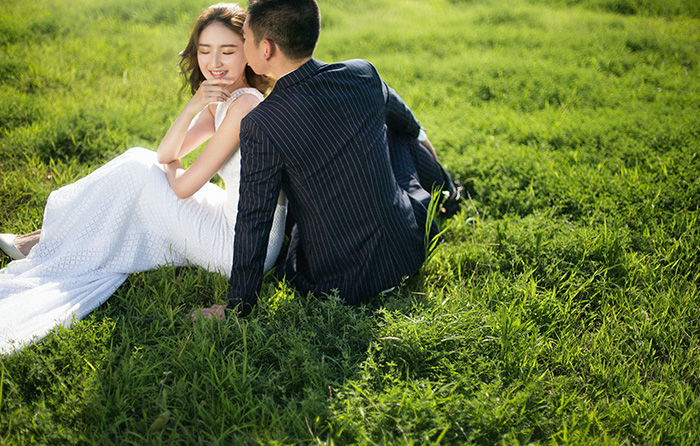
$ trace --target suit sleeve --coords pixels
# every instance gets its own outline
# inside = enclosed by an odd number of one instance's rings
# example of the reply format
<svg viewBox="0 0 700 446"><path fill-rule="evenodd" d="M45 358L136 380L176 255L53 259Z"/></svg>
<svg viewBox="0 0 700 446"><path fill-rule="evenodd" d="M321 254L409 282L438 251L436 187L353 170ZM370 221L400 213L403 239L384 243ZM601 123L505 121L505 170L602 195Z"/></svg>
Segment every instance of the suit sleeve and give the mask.
<svg viewBox="0 0 700 446"><path fill-rule="evenodd" d="M421 126L419 122L410 109L403 100L389 85L382 81L382 87L386 104L386 123L388 127L395 131L407 134L417 139Z"/></svg>
<svg viewBox="0 0 700 446"><path fill-rule="evenodd" d="M227 307L232 310L237 308L239 314L246 316L257 302L257 294L261 288L268 241L281 183L282 162L269 139L250 119L244 118L241 124L241 171L240 194L234 240L233 264L230 278L229 303Z"/></svg>

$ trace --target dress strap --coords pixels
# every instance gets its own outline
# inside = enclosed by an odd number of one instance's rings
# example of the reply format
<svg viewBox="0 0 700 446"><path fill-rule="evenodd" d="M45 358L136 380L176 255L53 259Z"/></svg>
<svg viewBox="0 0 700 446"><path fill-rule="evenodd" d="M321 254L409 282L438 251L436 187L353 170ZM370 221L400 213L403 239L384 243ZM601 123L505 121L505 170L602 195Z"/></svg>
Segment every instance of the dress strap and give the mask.
<svg viewBox="0 0 700 446"><path fill-rule="evenodd" d="M257 89L249 87L245 88L240 88L232 92L231 96L227 102L231 102L239 97L244 94L251 94L257 97L261 101L265 98Z"/></svg>

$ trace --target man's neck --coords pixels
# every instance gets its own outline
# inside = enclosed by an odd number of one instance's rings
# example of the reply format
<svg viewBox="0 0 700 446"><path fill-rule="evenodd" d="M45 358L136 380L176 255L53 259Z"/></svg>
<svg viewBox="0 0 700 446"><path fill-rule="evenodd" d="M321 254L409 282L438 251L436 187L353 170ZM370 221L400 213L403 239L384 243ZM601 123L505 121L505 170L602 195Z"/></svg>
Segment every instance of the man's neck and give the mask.
<svg viewBox="0 0 700 446"><path fill-rule="evenodd" d="M301 60L296 61L286 60L281 60L276 64L272 68L272 74L278 79L285 75L290 73L303 65L312 58L306 58Z"/></svg>

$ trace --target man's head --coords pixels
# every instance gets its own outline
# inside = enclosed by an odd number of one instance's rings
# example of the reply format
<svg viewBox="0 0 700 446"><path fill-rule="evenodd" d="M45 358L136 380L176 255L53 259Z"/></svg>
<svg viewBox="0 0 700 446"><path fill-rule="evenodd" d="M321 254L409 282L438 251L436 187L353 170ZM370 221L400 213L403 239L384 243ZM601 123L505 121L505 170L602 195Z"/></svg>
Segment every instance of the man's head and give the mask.
<svg viewBox="0 0 700 446"><path fill-rule="evenodd" d="M275 46L291 62L301 61L312 57L320 34L320 14L318 6L315 0L250 0L248 10L248 15L244 29L247 42L246 56L249 54L251 33L256 50L261 43L267 46ZM251 54L248 58L252 68L257 72L256 65L256 55Z"/></svg>

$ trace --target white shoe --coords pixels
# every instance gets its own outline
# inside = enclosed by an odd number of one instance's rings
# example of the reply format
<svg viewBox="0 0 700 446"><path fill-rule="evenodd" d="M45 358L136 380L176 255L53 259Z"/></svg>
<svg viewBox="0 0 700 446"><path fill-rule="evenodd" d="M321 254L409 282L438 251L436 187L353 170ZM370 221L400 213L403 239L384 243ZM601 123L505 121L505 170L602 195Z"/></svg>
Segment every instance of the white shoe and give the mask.
<svg viewBox="0 0 700 446"><path fill-rule="evenodd" d="M20 252L18 248L15 246L14 241L17 236L14 234L0 234L0 249L6 254L13 260L17 260L25 258L26 256Z"/></svg>

